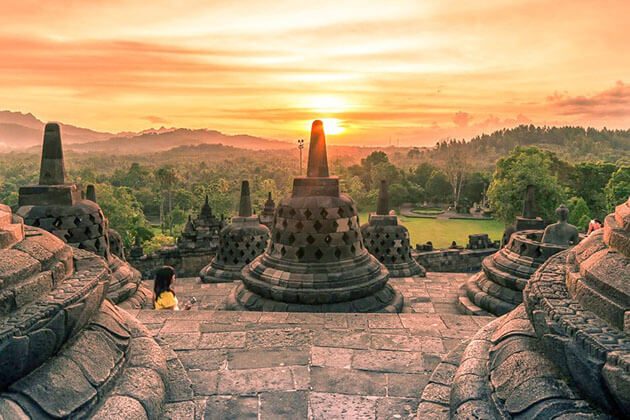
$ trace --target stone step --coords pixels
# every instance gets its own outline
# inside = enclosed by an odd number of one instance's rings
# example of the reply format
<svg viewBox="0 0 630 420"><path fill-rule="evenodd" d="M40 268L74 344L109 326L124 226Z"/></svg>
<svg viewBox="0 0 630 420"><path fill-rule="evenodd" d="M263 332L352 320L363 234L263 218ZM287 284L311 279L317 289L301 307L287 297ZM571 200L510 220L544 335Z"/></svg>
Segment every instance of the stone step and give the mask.
<svg viewBox="0 0 630 420"><path fill-rule="evenodd" d="M505 249L493 254L493 260L496 266L503 271L513 275L515 277L527 279L535 272L540 265L538 262L532 261L528 258L522 258L517 254L507 249Z"/></svg>
<svg viewBox="0 0 630 420"><path fill-rule="evenodd" d="M480 289L477 283L479 278L480 277L485 276L482 272L477 275L472 277L466 282L465 286L468 298L475 304L481 308L495 315L502 315L511 311L516 305L503 301L487 294L487 293Z"/></svg>
<svg viewBox="0 0 630 420"><path fill-rule="evenodd" d="M459 312L465 315L484 316L493 316L489 313L473 303L467 296L467 292L464 284L460 289L458 299L456 303L458 308Z"/></svg>
<svg viewBox="0 0 630 420"><path fill-rule="evenodd" d="M482 276L477 279L477 284L480 289L490 295L500 300L515 304L519 304L522 303L522 292L513 290L502 286L489 280L486 276Z"/></svg>
<svg viewBox="0 0 630 420"><path fill-rule="evenodd" d="M492 257L487 257L482 263L482 269L486 276L492 281L505 287L518 291L522 291L527 283L527 279L518 277L503 271L496 266L495 261Z"/></svg>

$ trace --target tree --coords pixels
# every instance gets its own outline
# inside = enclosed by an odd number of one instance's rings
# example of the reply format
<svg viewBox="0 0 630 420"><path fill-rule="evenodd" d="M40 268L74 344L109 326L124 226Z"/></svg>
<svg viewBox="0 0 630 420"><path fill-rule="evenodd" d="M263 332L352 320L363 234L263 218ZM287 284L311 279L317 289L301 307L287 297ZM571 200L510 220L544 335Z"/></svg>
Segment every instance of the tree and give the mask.
<svg viewBox="0 0 630 420"><path fill-rule="evenodd" d="M444 170L452 189L452 195L453 205L456 210L459 206L459 202L462 189L468 175L469 169L469 161L467 157L466 152L463 147L457 147L454 145L447 149L447 155Z"/></svg>
<svg viewBox="0 0 630 420"><path fill-rule="evenodd" d="M139 230L143 228L148 228L148 224L145 217L140 204L136 199L131 189L126 187L114 187L108 184L96 184L98 202L109 221L109 226L120 233L126 246L130 246Z"/></svg>
<svg viewBox="0 0 630 420"><path fill-rule="evenodd" d="M610 163L592 162L577 163L571 172L568 183L573 192L576 197L582 197L585 201L593 216L602 219L607 213L606 199L604 190L610 178L617 168L614 164Z"/></svg>
<svg viewBox="0 0 630 420"><path fill-rule="evenodd" d="M588 228L588 224L591 219L591 213L587 204L585 200L581 197L573 197L568 200L567 205L570 211L569 216L568 222L574 225L580 229L584 231Z"/></svg>
<svg viewBox="0 0 630 420"><path fill-rule="evenodd" d="M488 190L488 197L495 216L507 224L513 222L516 216L521 214L524 198L524 194L528 185L533 185L536 190L536 201L539 213L546 220L554 220L555 209L564 199L564 193L556 178L552 173L551 167L553 159L553 154L534 147L522 148L517 146L507 157L500 159L497 163L492 182Z"/></svg>
<svg viewBox="0 0 630 420"><path fill-rule="evenodd" d="M616 206L626 201L630 196L630 166L623 166L616 170L612 175L605 188L605 194L608 212L612 212Z"/></svg>
<svg viewBox="0 0 630 420"><path fill-rule="evenodd" d="M410 177L411 180L426 189L426 185L431 175L437 168L431 164L427 162L423 162L415 168L413 173Z"/></svg>
<svg viewBox="0 0 630 420"><path fill-rule="evenodd" d="M164 194L166 191L166 195L168 202L168 215L170 216L173 207L172 196L172 190L177 181L177 174L174 168L170 166L162 166L156 170L155 175L157 180L158 180L163 199L160 213L161 225L164 223L164 212L163 210ZM171 237L173 234L173 225L171 221L169 224L169 230Z"/></svg>
<svg viewBox="0 0 630 420"><path fill-rule="evenodd" d="M434 170L427 181L425 189L427 195L430 200L440 203L446 203L451 201L452 190L448 178L444 172L440 170Z"/></svg>

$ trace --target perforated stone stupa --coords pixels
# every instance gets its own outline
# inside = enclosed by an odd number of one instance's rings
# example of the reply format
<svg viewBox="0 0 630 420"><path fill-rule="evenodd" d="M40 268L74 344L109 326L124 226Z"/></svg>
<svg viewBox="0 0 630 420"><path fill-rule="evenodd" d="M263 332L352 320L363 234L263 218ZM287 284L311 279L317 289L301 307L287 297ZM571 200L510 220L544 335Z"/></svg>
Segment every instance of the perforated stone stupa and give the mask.
<svg viewBox="0 0 630 420"><path fill-rule="evenodd" d="M538 216L538 213L536 201L536 187L533 185L527 185L524 196L522 215L516 217L516 219L514 223L506 228L501 241L501 245L504 246L508 243L513 233L526 230L541 230L545 228L545 223L542 218Z"/></svg>
<svg viewBox="0 0 630 420"><path fill-rule="evenodd" d="M94 253L71 247L45 230L24 225L21 218L12 216L9 206L0 205L0 419L82 418L110 418L124 414L128 418L159 418L168 382L166 355L147 330L132 317L104 298L112 281L111 274L105 261Z"/></svg>
<svg viewBox="0 0 630 420"><path fill-rule="evenodd" d="M458 305L461 311L466 314L483 315L491 314L500 315L506 314L522 302L522 292L532 274L549 258L575 244L579 239L576 228L566 223L568 216L568 210L563 206L557 210L560 222L549 226L544 230L531 230L519 231L512 234L507 245L494 254L487 257L482 261L482 271L472 276L462 287L458 301ZM571 232L569 236L571 240L565 240L564 235L552 234L567 230ZM542 240L546 234L546 241Z"/></svg>
<svg viewBox="0 0 630 420"><path fill-rule="evenodd" d="M225 225L223 218L219 218L214 215L210 206L208 195L206 195L205 200L197 218L193 219L190 216L181 235L178 239L177 244L178 249L183 252L189 251L194 252L196 251L201 252L208 251L215 252L218 246L219 240L219 233Z"/></svg>
<svg viewBox="0 0 630 420"><path fill-rule="evenodd" d="M274 216L275 210L275 203L272 197L272 193L268 191L268 197L264 204L263 209L259 217L261 223L271 229L273 225Z"/></svg>
<svg viewBox="0 0 630 420"><path fill-rule="evenodd" d="M426 271L411 255L410 237L407 228L398 224L398 217L390 214L388 188L386 180L382 180L380 186L377 209L376 214L369 215L369 222L361 227L361 231L365 245L369 252L388 268L391 277L426 276Z"/></svg>
<svg viewBox="0 0 630 420"><path fill-rule="evenodd" d="M403 303L402 295L388 284L389 274L386 268L366 250L363 242L356 208L352 199L348 195L339 193L339 178L329 176L323 122L314 120L312 127L308 162L307 177L295 177L292 196L282 199L276 210L271 242L266 252L243 269L243 285L238 288L233 297L233 307L269 311L345 312L401 311Z"/></svg>
<svg viewBox="0 0 630 420"><path fill-rule="evenodd" d="M250 193L248 181L242 181L238 217L233 217L231 223L220 231L219 247L217 254L209 265L203 268L200 273L201 280L206 283L227 282L241 278L241 269L265 251L270 238L269 229L260 222L257 216L252 214Z"/></svg>
<svg viewBox="0 0 630 420"><path fill-rule="evenodd" d="M149 294L141 286L141 276L139 272L111 252L108 234L108 222L99 205L93 201L81 198L81 192L75 183L66 183L65 166L59 124L49 122L45 127L39 183L38 185L22 187L19 191L19 207L16 213L23 218L26 224L44 229L75 248L86 250L102 257L108 262L115 279L110 285L108 297L117 303L133 298L126 304L134 306L140 305ZM89 192L89 196L95 199L96 194L93 188Z"/></svg>
<svg viewBox="0 0 630 420"><path fill-rule="evenodd" d="M436 370L424 391L419 413L450 413L451 419L488 418L567 418L626 418L630 412L630 198L605 219L605 226L571 249L554 255L536 271L523 291L524 303L509 314L492 322L478 332L469 343L452 352ZM434 396L437 392L451 397L438 401Z"/></svg>

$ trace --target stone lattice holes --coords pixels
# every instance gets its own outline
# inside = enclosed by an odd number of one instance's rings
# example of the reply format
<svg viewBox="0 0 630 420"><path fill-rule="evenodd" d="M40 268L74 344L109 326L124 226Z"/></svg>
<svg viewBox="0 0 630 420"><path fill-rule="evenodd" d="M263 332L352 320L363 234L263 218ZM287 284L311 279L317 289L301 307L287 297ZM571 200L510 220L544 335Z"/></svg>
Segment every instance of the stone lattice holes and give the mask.
<svg viewBox="0 0 630 420"><path fill-rule="evenodd" d="M243 285L239 287L231 298L231 307L270 311L333 312L373 312L377 311L396 312L402 309L402 295L388 285L389 272L376 258L369 254L363 243L356 207L350 197L339 192L339 178L329 176L326 155L325 135L321 121L315 121L312 128L307 177L299 177L294 180L293 193L281 201L276 210L271 236L271 243L265 252L242 270Z"/></svg>
<svg viewBox="0 0 630 420"><path fill-rule="evenodd" d="M471 341L445 359L446 364L435 371L449 372L445 381L435 375L430 380L443 387L442 392L449 395L449 400L436 402L425 389L420 409L447 412L453 419L485 418L626 418L630 410L630 330L628 321L630 310L630 198L606 218L605 228L594 233L574 247L552 256L531 276L523 291L523 303L507 315L492 322L478 332Z"/></svg>
<svg viewBox="0 0 630 420"><path fill-rule="evenodd" d="M248 180L242 182L241 195L239 210L239 216L232 219L232 223L221 230L219 240L218 252L209 265L203 268L200 273L201 280L206 283L227 282L240 279L242 269L265 251L269 241L270 235L269 230L265 225L261 224L257 216L252 214Z"/></svg>
<svg viewBox="0 0 630 420"><path fill-rule="evenodd" d="M20 218L12 216L9 207L0 205L0 312L0 416L4 418L110 418L124 407L129 418L158 418L166 395L165 385L168 379L166 356L144 327L105 298L112 280L106 261L92 252L71 247L45 230L24 225ZM142 391L143 386L151 391Z"/></svg>
<svg viewBox="0 0 630 420"><path fill-rule="evenodd" d="M426 276L426 271L411 255L410 237L407 228L399 224L397 216L390 214L388 189L386 180L381 180L376 214L370 215L369 222L361 227L361 231L366 248L374 256L386 267L392 277Z"/></svg>
<svg viewBox="0 0 630 420"><path fill-rule="evenodd" d="M458 301L458 307L464 314L485 315L491 314L502 315L509 312L522 302L522 292L530 276L550 257L564 250L568 247L541 242L543 230L527 230L513 233L508 244L497 252L483 259L482 264L482 271L472 276L462 287Z"/></svg>
<svg viewBox="0 0 630 420"><path fill-rule="evenodd" d="M127 307L139 307L151 293L142 287L140 273L115 254L110 251L110 243L108 222L99 205L94 201L81 198L81 191L77 185L66 182L65 166L59 124L50 123L45 126L39 184L19 188L19 207L16 213L23 218L26 224L46 230L73 247L91 252L105 259L114 275L112 282L108 288L108 297L115 303L120 303ZM96 193L92 185L87 190L89 198L96 199Z"/></svg>

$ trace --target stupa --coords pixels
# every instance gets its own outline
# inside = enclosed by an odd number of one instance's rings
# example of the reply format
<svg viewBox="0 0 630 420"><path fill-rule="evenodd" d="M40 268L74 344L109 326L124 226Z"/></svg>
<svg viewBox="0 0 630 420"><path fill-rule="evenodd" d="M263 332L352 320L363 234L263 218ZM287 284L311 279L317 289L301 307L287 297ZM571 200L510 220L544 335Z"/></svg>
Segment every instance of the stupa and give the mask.
<svg viewBox="0 0 630 420"><path fill-rule="evenodd" d="M522 215L517 217L514 223L506 228L503 234L501 245L504 246L508 244L513 233L526 230L539 230L545 228L545 223L542 218L538 216L538 213L536 201L536 189L534 185L527 185L524 197Z"/></svg>
<svg viewBox="0 0 630 420"><path fill-rule="evenodd" d="M545 230L533 230L517 231L511 235L508 244L497 252L487 257L482 260L482 270L474 275L462 286L458 300L458 307L462 313L477 315L503 315L512 310L523 301L522 292L532 274L549 258L575 244L580 240L575 226L567 224L568 210L565 206L561 206L556 210L560 222L548 226Z"/></svg>
<svg viewBox="0 0 630 420"><path fill-rule="evenodd" d="M386 268L368 252L363 243L356 207L352 199L346 194L340 194L338 177L329 176L324 128L323 123L317 119L312 125L307 172L307 176L294 178L292 195L283 199L276 209L270 245L266 251L242 270L243 284L236 289L231 299L233 308L270 311L336 312L399 312L403 305L403 296L388 284L389 274Z"/></svg>
<svg viewBox="0 0 630 420"><path fill-rule="evenodd" d="M627 418L630 411L630 197L627 202L616 207L614 214L607 216L604 228L593 233L573 248L553 256L535 272L523 292L524 302L509 314L485 325L469 342L465 342L447 356L435 371L423 393L418 413L419 419L426 413L444 413L443 418L459 419L482 418L590 419ZM438 393L447 397L436 399Z"/></svg>
<svg viewBox="0 0 630 420"><path fill-rule="evenodd" d="M200 273L201 280L206 283L229 282L241 278L241 269L263 253L269 241L270 235L269 229L260 222L257 216L252 214L252 208L248 181L242 181L238 216L232 218L232 223L221 230L217 254L212 260L210 264L202 269Z"/></svg>
<svg viewBox="0 0 630 420"><path fill-rule="evenodd" d="M108 297L117 304L132 298L125 306L140 306L150 293L141 286L141 276L139 272L111 252L108 235L108 222L99 205L94 201L81 198L81 192L75 183L66 183L66 176L60 129L57 123L48 123L45 127L39 183L38 185L21 187L19 191L19 207L16 213L23 218L27 225L41 228L51 233L73 247L86 250L101 256L108 262L113 274L113 280L108 289ZM95 187L90 187L87 195L96 200Z"/></svg>
<svg viewBox="0 0 630 420"><path fill-rule="evenodd" d="M275 203L272 197L272 193L268 191L268 197L264 204L263 209L259 216L261 224L265 225L270 229L272 228L273 224L275 209Z"/></svg>
<svg viewBox="0 0 630 420"><path fill-rule="evenodd" d="M377 213L369 216L369 222L361 227L361 231L365 245L368 251L387 267L391 277L426 276L426 270L411 256L410 237L407 228L398 223L398 217L390 214L388 187L386 180L381 180L377 208Z"/></svg>
<svg viewBox="0 0 630 420"><path fill-rule="evenodd" d="M167 367L167 354L138 321L105 298L112 279L106 261L95 253L69 246L57 237L42 229L24 225L22 219L12 214L8 206L0 205L0 419L113 418L123 413L128 418L159 418L169 382ZM73 189L58 189L69 198Z"/></svg>

